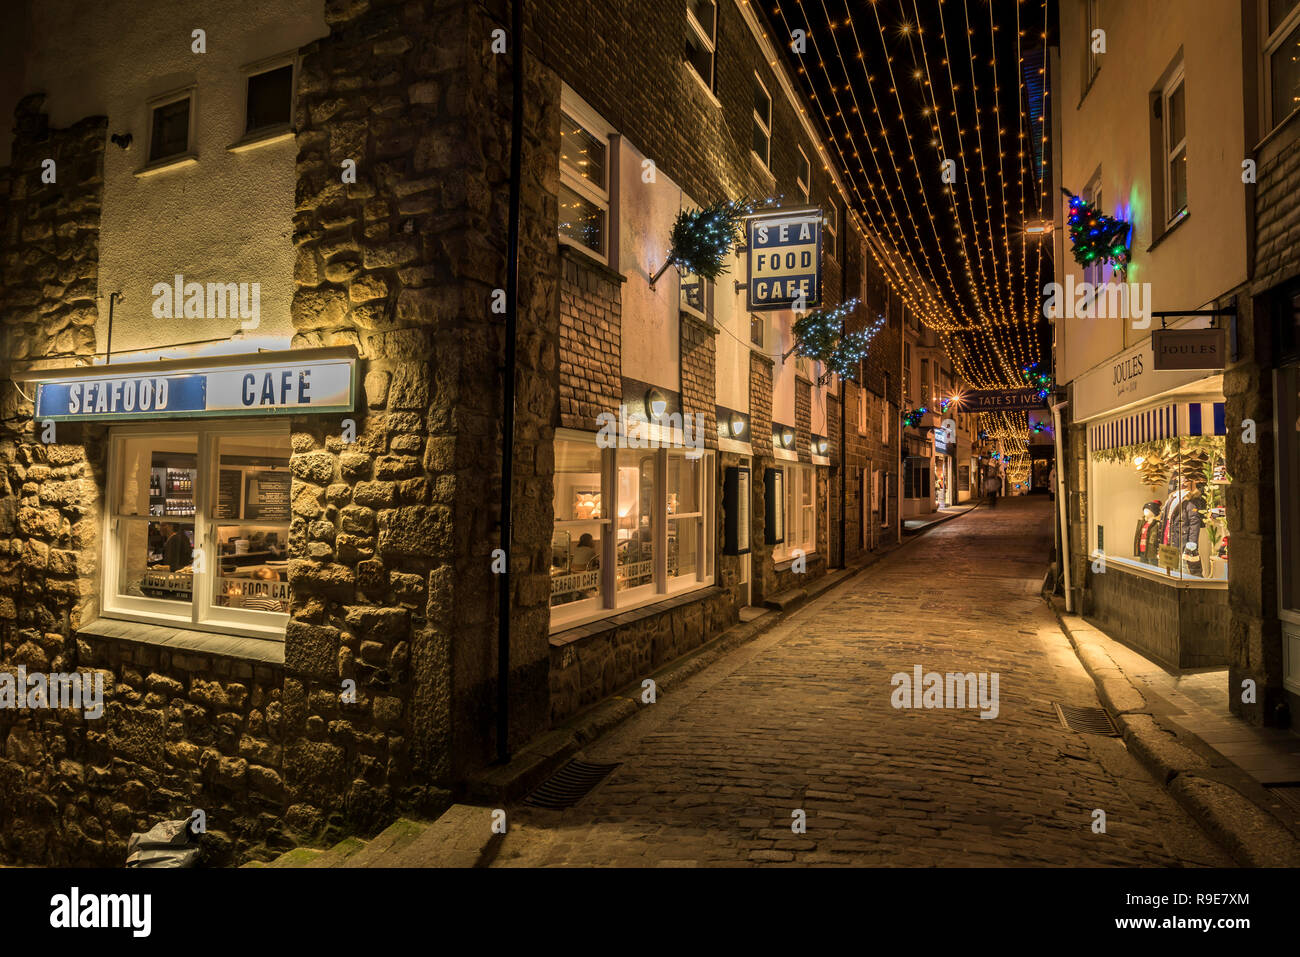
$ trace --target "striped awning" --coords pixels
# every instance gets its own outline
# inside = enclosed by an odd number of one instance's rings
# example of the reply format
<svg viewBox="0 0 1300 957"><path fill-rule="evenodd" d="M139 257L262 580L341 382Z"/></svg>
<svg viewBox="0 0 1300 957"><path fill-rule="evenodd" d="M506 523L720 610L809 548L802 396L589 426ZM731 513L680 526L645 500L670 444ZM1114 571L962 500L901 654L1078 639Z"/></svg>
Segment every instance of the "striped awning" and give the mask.
<svg viewBox="0 0 1300 957"><path fill-rule="evenodd" d="M1192 436L1226 435L1225 402L1192 402L1188 403L1168 403L1147 410L1118 417L1089 427L1089 447L1094 450L1107 450L1175 437Z"/></svg>

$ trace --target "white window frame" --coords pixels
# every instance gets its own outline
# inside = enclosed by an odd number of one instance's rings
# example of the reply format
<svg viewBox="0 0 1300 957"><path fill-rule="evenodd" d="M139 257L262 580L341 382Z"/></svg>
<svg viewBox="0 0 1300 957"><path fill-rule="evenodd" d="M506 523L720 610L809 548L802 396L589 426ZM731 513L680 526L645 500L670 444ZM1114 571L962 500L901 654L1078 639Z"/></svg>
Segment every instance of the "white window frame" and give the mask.
<svg viewBox="0 0 1300 957"><path fill-rule="evenodd" d="M1185 163L1187 148L1187 133L1188 117L1184 65L1180 62L1161 92L1162 152L1163 166L1165 227L1170 228L1187 215L1190 207L1190 195L1187 204L1177 210L1173 210L1173 177L1170 170L1175 159L1181 155ZM1183 138L1176 144L1170 142L1170 97L1180 86L1183 90L1184 104L1184 125Z"/></svg>
<svg viewBox="0 0 1300 957"><path fill-rule="evenodd" d="M882 403L881 418L881 443L888 446L890 439L890 418L892 414L890 410L891 403L887 399Z"/></svg>
<svg viewBox="0 0 1300 957"><path fill-rule="evenodd" d="M716 35L719 13L717 0L709 0L713 5L714 14L713 19L713 31L711 36L698 21L690 4L686 4L686 16L688 27L709 51L710 74L707 78L700 75L693 62L687 59L687 64L690 70L704 85L711 94L715 87L717 48Z"/></svg>
<svg viewBox="0 0 1300 957"><path fill-rule="evenodd" d="M762 90L767 100L767 118L760 117L756 104L752 109L752 121L755 126L764 133L766 142L765 155L759 155L753 148L751 130L751 152L760 162L765 170L771 170L771 146L772 136L771 132L773 105L773 100L770 92L756 71L753 76L754 83Z"/></svg>
<svg viewBox="0 0 1300 957"><path fill-rule="evenodd" d="M1278 52L1290 35L1300 24L1300 3L1296 4L1287 14L1275 30L1270 33L1268 25L1268 0L1260 0L1260 20L1262 36L1261 53L1263 123L1261 127L1267 134L1288 122L1300 108L1299 104L1275 123L1273 119L1273 99L1271 60L1273 55Z"/></svg>
<svg viewBox="0 0 1300 957"><path fill-rule="evenodd" d="M796 184L801 194L804 206L810 202L811 174L811 164L807 154L802 146L798 146L801 165L796 174Z"/></svg>
<svg viewBox="0 0 1300 957"><path fill-rule="evenodd" d="M561 160L559 167L561 184L605 211L604 250L595 250L572 238L559 233L557 224L557 233L560 243L578 249L584 254L607 264L612 264L617 242L615 231L616 217L613 185L617 169L616 157L617 141L614 131L599 115L566 86L562 90L561 111L580 126L595 139L605 144L604 189L596 188L576 170L570 168Z"/></svg>
<svg viewBox="0 0 1300 957"><path fill-rule="evenodd" d="M239 152L250 148L284 140L294 135L294 119L296 110L300 62L296 51L288 51L277 56L247 64L241 68L243 79L243 93L241 111L240 138L227 149L233 152ZM249 131L248 102L249 83L255 77L287 66L291 68L291 79L289 117L287 122Z"/></svg>
<svg viewBox="0 0 1300 957"><path fill-rule="evenodd" d="M196 148L197 87L194 83L150 99L146 105L146 147L144 151L144 165L137 174L144 174L180 165L188 165L197 161L198 156ZM186 148L184 152L169 155L155 160L151 159L153 145L154 123L154 115L157 110L188 98L187 137Z"/></svg>
<svg viewBox="0 0 1300 957"><path fill-rule="evenodd" d="M829 255L837 260L838 208L836 199L833 194L829 199L827 210L823 212L823 227L825 232L829 234L830 242L824 245Z"/></svg>
<svg viewBox="0 0 1300 957"><path fill-rule="evenodd" d="M1102 176L1101 171L1099 167L1085 186L1081 198L1102 211ZM1085 281L1094 284L1102 283L1104 265L1099 262L1092 265L1083 267Z"/></svg>
<svg viewBox="0 0 1300 957"><path fill-rule="evenodd" d="M859 402L858 407L857 432L861 435L867 434L868 430L868 426L867 422L869 414L869 407L870 403L868 391L865 387L859 386L858 391Z"/></svg>
<svg viewBox="0 0 1300 957"><path fill-rule="evenodd" d="M668 515L667 463L670 455L695 455L693 449L663 448L652 445L638 451L655 456L655 497L651 528L654 545L654 570L652 582L619 592L617 586L618 527L613 517L618 515L618 453L626 450L610 448L602 454L602 501L609 501L610 533L602 537L601 548L602 587L599 596L550 608L550 632L554 633L612 616L662 600L666 597L710 586L714 581L716 518L716 454L708 449L701 452L703 465L699 472L701 487L697 492L701 511ZM696 524L697 569L694 576L668 576L668 524L672 521L692 517L700 519ZM596 443L597 434L561 428L556 430L555 440Z"/></svg>
<svg viewBox="0 0 1300 957"><path fill-rule="evenodd" d="M779 462L775 467L782 473L784 528L784 541L773 546L772 558L774 563L792 560L797 549L803 551L805 558L816 554L817 514L817 475L815 466L796 462ZM811 538L804 538L804 511L811 516ZM801 504L804 489L811 489L811 503L807 505Z"/></svg>
<svg viewBox="0 0 1300 957"><path fill-rule="evenodd" d="M287 420L252 421L187 420L173 424L157 423L113 426L110 433L110 453L102 532L100 614L109 618L163 625L187 630L283 641L290 614L220 607L212 604L213 576L220 572L215 537L219 520L212 518L219 439L226 436L289 435ZM188 614L180 614L181 603L163 599L118 594L124 560L125 541L120 534L123 522L168 522L168 516L121 516L122 472L125 463L122 447L127 439L175 437L179 435L196 436L195 512L193 518L195 549L202 549L207 558L204 572L193 571L191 599Z"/></svg>
<svg viewBox="0 0 1300 957"><path fill-rule="evenodd" d="M1092 43L1093 31L1100 28L1100 0L1085 0L1085 30L1084 43L1085 65L1085 75L1084 96L1087 93L1100 70L1101 60L1101 54L1093 52Z"/></svg>

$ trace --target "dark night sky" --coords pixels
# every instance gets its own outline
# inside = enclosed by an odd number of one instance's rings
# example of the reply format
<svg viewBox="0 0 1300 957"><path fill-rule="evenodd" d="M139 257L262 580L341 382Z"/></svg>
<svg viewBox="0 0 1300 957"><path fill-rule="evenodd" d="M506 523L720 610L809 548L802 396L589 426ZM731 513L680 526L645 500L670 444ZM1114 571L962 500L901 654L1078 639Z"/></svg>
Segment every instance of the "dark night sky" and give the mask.
<svg viewBox="0 0 1300 957"><path fill-rule="evenodd" d="M828 137L856 210L872 229L905 254L941 300L924 320L940 327L951 354L976 385L1021 385L1021 367L1047 361L1050 336L1040 312L1041 290L1051 273L1051 238L1025 237L1024 224L1051 218L1050 156L1043 156L1044 33L1055 35L1056 0L766 0L763 8L778 44L799 29L806 31L806 49L801 55L784 43L792 67L813 105L812 116ZM943 166L945 159L953 162L946 179Z"/></svg>

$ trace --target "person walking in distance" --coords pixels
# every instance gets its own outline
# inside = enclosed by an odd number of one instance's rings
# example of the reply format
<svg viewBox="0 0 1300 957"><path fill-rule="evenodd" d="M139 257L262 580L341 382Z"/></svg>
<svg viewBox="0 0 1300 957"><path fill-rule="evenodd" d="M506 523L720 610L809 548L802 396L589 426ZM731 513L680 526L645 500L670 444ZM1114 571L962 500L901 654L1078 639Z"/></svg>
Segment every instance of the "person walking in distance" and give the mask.
<svg viewBox="0 0 1300 957"><path fill-rule="evenodd" d="M996 471L990 471L984 481L984 492L990 508L995 508L1001 488L1001 481Z"/></svg>

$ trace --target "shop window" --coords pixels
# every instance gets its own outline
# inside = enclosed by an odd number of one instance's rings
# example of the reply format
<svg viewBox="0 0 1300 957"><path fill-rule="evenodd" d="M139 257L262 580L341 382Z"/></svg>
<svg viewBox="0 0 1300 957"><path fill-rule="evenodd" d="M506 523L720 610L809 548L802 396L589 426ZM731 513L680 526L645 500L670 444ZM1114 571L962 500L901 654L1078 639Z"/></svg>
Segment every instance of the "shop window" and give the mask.
<svg viewBox="0 0 1300 957"><path fill-rule="evenodd" d="M556 439L551 584L551 622L553 630L654 600L666 593L695 588L712 581L714 520L713 495L714 454L672 449L600 449L594 435L566 432Z"/></svg>
<svg viewBox="0 0 1300 957"><path fill-rule="evenodd" d="M1271 130L1279 125L1300 107L1300 3L1295 0L1267 0L1268 10L1264 25L1265 37L1263 51L1266 94L1266 128Z"/></svg>
<svg viewBox="0 0 1300 957"><path fill-rule="evenodd" d="M250 136L288 128L292 122L294 68L292 63L287 63L271 69L249 74L247 81L245 135Z"/></svg>
<svg viewBox="0 0 1300 957"><path fill-rule="evenodd" d="M697 75L709 90L714 89L714 77L716 50L716 30L717 8L716 0L687 0L687 17L686 60Z"/></svg>
<svg viewBox="0 0 1300 957"><path fill-rule="evenodd" d="M149 165L190 155L191 130L193 97L190 92L151 103L150 136L148 158Z"/></svg>
<svg viewBox="0 0 1300 957"><path fill-rule="evenodd" d="M1174 579L1226 581L1231 538L1226 519L1226 493L1231 480L1226 470L1224 404L1222 400L1167 403L1089 427L1090 484L1090 554L1104 553L1108 564L1135 567Z"/></svg>
<svg viewBox="0 0 1300 957"><path fill-rule="evenodd" d="M291 600L288 567L290 508L289 438L287 429L240 426L167 431L114 430L111 438L109 513L106 541L103 607L106 615L243 635L282 638Z"/></svg>
<svg viewBox="0 0 1300 957"><path fill-rule="evenodd" d="M816 471L814 467L800 464L788 463L775 468L781 479L776 484L779 489L778 507L783 511L781 525L784 541L777 543L773 551L773 561L782 561L792 558L797 549L808 555L816 551Z"/></svg>
<svg viewBox="0 0 1300 957"><path fill-rule="evenodd" d="M931 492L931 459L923 456L909 456L904 459L903 485L905 498L918 499L929 499Z"/></svg>
<svg viewBox="0 0 1300 957"><path fill-rule="evenodd" d="M610 214L611 150L609 131L593 114L575 100L565 102L561 115L559 214L559 233L561 241L576 245L602 261L608 262L612 246L609 234Z"/></svg>
<svg viewBox="0 0 1300 957"><path fill-rule="evenodd" d="M767 89L756 74L753 79L753 113L752 150L766 168L770 168L770 152L772 117L772 101Z"/></svg>

